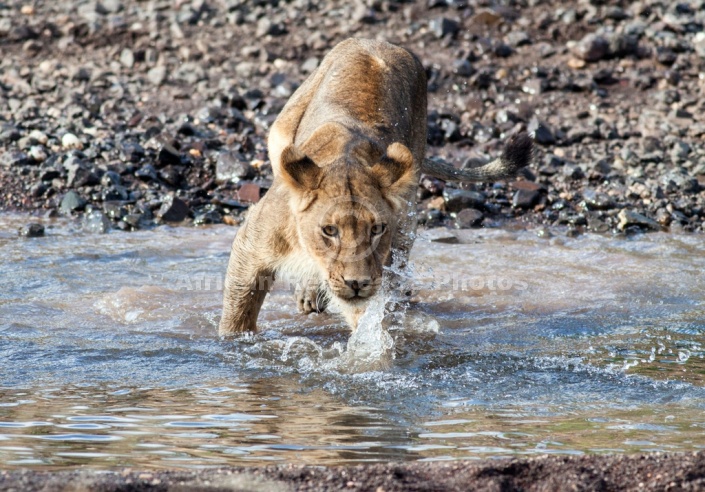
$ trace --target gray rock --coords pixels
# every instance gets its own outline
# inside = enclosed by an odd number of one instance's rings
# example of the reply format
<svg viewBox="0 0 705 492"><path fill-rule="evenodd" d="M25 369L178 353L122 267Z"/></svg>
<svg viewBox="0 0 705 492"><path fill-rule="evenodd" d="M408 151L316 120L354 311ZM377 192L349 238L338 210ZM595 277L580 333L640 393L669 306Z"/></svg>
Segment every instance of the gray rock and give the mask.
<svg viewBox="0 0 705 492"><path fill-rule="evenodd" d="M156 170L151 164L146 164L136 171L135 172L135 177L139 179L144 182L149 182L157 180L158 178Z"/></svg>
<svg viewBox="0 0 705 492"><path fill-rule="evenodd" d="M106 171L101 178L100 184L106 187L114 185L120 185L122 180L120 176L117 172L111 171Z"/></svg>
<svg viewBox="0 0 705 492"><path fill-rule="evenodd" d="M181 222L186 218L189 212L189 207L184 201L177 197L169 194L164 200L157 214L159 218L166 222Z"/></svg>
<svg viewBox="0 0 705 492"><path fill-rule="evenodd" d="M218 154L216 165L216 182L221 183L231 181L236 182L242 179L251 179L254 175L254 170L244 156L235 152L225 151Z"/></svg>
<svg viewBox="0 0 705 492"><path fill-rule="evenodd" d="M545 123L542 122L535 117L531 119L531 120L527 126L527 130L533 137L536 142L542 145L552 145L556 143L556 140L552 132Z"/></svg>
<svg viewBox="0 0 705 492"><path fill-rule="evenodd" d="M86 214L83 221L83 229L86 231L91 233L104 234L108 232L111 226L110 220L99 210L94 210Z"/></svg>
<svg viewBox="0 0 705 492"><path fill-rule="evenodd" d="M456 213L468 208L483 208L486 198L483 193L475 191L445 188L443 192L443 196L445 201L445 210L451 213Z"/></svg>
<svg viewBox="0 0 705 492"><path fill-rule="evenodd" d="M74 191L69 191L63 196L60 206L60 212L65 215L70 215L72 212L81 210L86 206L86 201L82 198Z"/></svg>
<svg viewBox="0 0 705 492"><path fill-rule="evenodd" d="M280 36L288 33L284 24L280 22L273 22L269 17L265 16L260 18L257 24L256 37L262 37L267 35L276 36Z"/></svg>
<svg viewBox="0 0 705 492"><path fill-rule="evenodd" d="M607 195L603 193L599 193L594 190L590 189L585 189L582 193L585 203L588 209L593 210L607 210L615 207L615 205L613 200Z"/></svg>
<svg viewBox="0 0 705 492"><path fill-rule="evenodd" d="M312 73L318 66L320 62L320 60L316 57L309 57L301 66L301 71L304 73Z"/></svg>
<svg viewBox="0 0 705 492"><path fill-rule="evenodd" d="M700 187L697 179L691 176L684 169L675 169L668 172L658 180L666 193L672 193L676 192L687 193L697 193L700 189Z"/></svg>
<svg viewBox="0 0 705 492"><path fill-rule="evenodd" d="M473 75L476 71L472 65L468 60L464 59L460 59L453 62L453 70L455 74L465 77L469 77Z"/></svg>
<svg viewBox="0 0 705 492"><path fill-rule="evenodd" d="M44 226L40 224L36 223L30 223L20 228L19 232L19 236L32 238L36 237L40 237L44 236L45 232Z"/></svg>
<svg viewBox="0 0 705 492"><path fill-rule="evenodd" d="M158 65L158 66L151 68L147 73L148 80L153 84L158 86L164 83L166 79L167 74L167 70L166 66L162 65Z"/></svg>
<svg viewBox="0 0 705 492"><path fill-rule="evenodd" d="M652 230L658 231L662 229L661 225L654 220L649 218L644 215L634 211L623 209L618 213L618 227L620 230L624 230L631 226L636 226Z"/></svg>
<svg viewBox="0 0 705 492"><path fill-rule="evenodd" d="M575 44L572 48L573 53L579 58L588 62L596 62L608 56L610 49L609 42L604 38L598 35L592 33L587 35Z"/></svg>
<svg viewBox="0 0 705 492"><path fill-rule="evenodd" d="M460 24L456 21L445 17L436 17L429 22L429 29L434 33L437 38L442 38L448 35L453 36L458 32L460 28Z"/></svg>
<svg viewBox="0 0 705 492"><path fill-rule="evenodd" d="M26 153L19 151L6 151L0 159L0 165L6 168L23 166L31 164L29 157Z"/></svg>
<svg viewBox="0 0 705 492"><path fill-rule="evenodd" d="M132 50L128 48L124 48L121 52L120 56L120 60L121 64L127 68L133 68L135 60L134 54Z"/></svg>
<svg viewBox="0 0 705 492"><path fill-rule="evenodd" d="M455 224L457 228L464 229L474 227L479 227L482 223L484 217L483 213L476 209L468 208L469 209L464 209L457 213L455 220Z"/></svg>
<svg viewBox="0 0 705 492"><path fill-rule="evenodd" d="M34 145L29 148L28 155L33 161L38 162L44 162L48 158L48 154L45 147L42 145Z"/></svg>

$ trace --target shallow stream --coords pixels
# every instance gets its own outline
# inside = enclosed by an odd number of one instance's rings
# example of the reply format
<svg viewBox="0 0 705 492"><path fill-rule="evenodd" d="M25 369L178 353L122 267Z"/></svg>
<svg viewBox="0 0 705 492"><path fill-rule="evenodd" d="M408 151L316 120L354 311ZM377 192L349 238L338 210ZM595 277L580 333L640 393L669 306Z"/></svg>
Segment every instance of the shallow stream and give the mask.
<svg viewBox="0 0 705 492"><path fill-rule="evenodd" d="M46 222L47 236L34 239L18 238L16 230L28 218L0 215L0 463L6 467L57 468L89 464L93 467L135 466L152 468L263 464L267 463L348 464L372 461L470 459L553 453L689 451L705 448L705 242L701 236L654 234L625 238L587 235L576 238L542 237L531 231L482 230L421 232L413 253L415 298L381 327L372 315L364 332L351 341L345 325L330 314L299 316L289 286L279 285L265 302L258 334L229 340L216 337L222 283L234 227L182 228L160 227L151 231L89 235L70 222ZM380 364L355 358L378 339L394 346Z"/></svg>

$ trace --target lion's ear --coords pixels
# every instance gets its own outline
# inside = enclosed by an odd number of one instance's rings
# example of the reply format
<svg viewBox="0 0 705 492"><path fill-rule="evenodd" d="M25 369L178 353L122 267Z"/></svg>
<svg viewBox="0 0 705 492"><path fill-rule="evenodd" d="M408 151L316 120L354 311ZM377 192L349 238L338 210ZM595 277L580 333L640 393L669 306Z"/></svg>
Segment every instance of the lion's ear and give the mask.
<svg viewBox="0 0 705 492"><path fill-rule="evenodd" d="M401 143L396 142L389 145L385 153L380 162L372 167L371 171L378 181L385 194L389 196L401 197L411 188L417 185L416 175L413 157L409 149Z"/></svg>
<svg viewBox="0 0 705 492"><path fill-rule="evenodd" d="M290 186L301 191L309 191L317 188L320 182L322 170L307 156L292 144L284 148L280 157L282 176Z"/></svg>

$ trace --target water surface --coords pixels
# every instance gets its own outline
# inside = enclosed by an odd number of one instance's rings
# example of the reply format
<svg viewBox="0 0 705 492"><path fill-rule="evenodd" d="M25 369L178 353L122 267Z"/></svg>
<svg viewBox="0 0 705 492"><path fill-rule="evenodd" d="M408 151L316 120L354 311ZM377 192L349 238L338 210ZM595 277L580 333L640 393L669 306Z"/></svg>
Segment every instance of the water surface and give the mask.
<svg viewBox="0 0 705 492"><path fill-rule="evenodd" d="M652 234L627 238L595 236L541 238L531 231L480 230L422 232L413 250L415 299L387 318L388 337L372 317L369 332L352 340L344 323L329 314L298 316L290 289L282 284L268 297L260 317L260 334L228 340L216 337L222 281L235 228L159 228L152 231L91 235L68 221L47 222L46 238L20 239L15 231L27 218L0 215L0 463L7 467L134 466L153 468L283 463L348 464L371 461L469 459L552 453L691 451L705 447L705 362L703 358L705 241L699 236ZM355 359L376 335L393 346L385 365L358 365ZM433 241L454 234L458 243Z"/></svg>

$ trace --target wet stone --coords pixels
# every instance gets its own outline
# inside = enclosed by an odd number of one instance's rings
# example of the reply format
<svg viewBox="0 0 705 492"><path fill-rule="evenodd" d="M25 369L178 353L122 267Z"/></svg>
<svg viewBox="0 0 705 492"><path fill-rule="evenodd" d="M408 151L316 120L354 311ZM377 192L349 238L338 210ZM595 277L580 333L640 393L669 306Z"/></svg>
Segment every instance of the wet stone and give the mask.
<svg viewBox="0 0 705 492"><path fill-rule="evenodd" d="M151 164L147 164L135 171L135 177L144 182L149 182L157 180L158 176L155 168Z"/></svg>
<svg viewBox="0 0 705 492"><path fill-rule="evenodd" d="M93 210L86 214L83 220L83 226L84 230L91 233L104 234L108 232L111 226L110 220L99 210Z"/></svg>
<svg viewBox="0 0 705 492"><path fill-rule="evenodd" d="M18 232L20 237L26 237L30 238L41 237L45 235L45 230L44 226L38 223L30 223L20 228Z"/></svg>
<svg viewBox="0 0 705 492"><path fill-rule="evenodd" d="M443 192L443 197L445 201L445 207L448 212L453 213L468 208L483 208L486 198L483 193L475 191L445 188Z"/></svg>
<svg viewBox="0 0 705 492"><path fill-rule="evenodd" d="M455 223L456 227L462 229L475 227L479 227L482 223L484 216L482 212L478 210L474 209L464 209L456 214Z"/></svg>
<svg viewBox="0 0 705 492"><path fill-rule="evenodd" d="M623 231L632 226L636 226L643 228L657 231L661 230L661 225L653 219L651 219L644 215L634 211L623 209L618 213L618 228Z"/></svg>
<svg viewBox="0 0 705 492"><path fill-rule="evenodd" d="M157 214L159 218L166 222L181 222L186 218L189 212L189 206L182 200L175 196L169 195L164 200Z"/></svg>
<svg viewBox="0 0 705 492"><path fill-rule="evenodd" d="M69 191L63 196L60 206L60 212L65 215L69 215L75 211L81 210L86 206L86 201L82 198L74 191Z"/></svg>
<svg viewBox="0 0 705 492"><path fill-rule="evenodd" d="M591 189L585 189L582 194L586 205L588 209L593 210L607 210L615 207L615 205L612 199L606 194L597 192Z"/></svg>
<svg viewBox="0 0 705 492"><path fill-rule="evenodd" d="M251 179L254 175L254 170L244 156L236 152L226 151L219 153L216 162L216 182L221 183L231 181L236 182L242 179Z"/></svg>
<svg viewBox="0 0 705 492"><path fill-rule="evenodd" d="M203 213L196 214L194 218L194 225L198 225L217 224L223 222L223 218L220 212L216 210L210 210Z"/></svg>
<svg viewBox="0 0 705 492"><path fill-rule="evenodd" d="M539 201L541 196L540 192L535 190L531 190L519 189L514 193L512 200L512 205L514 208L527 209L533 208Z"/></svg>

